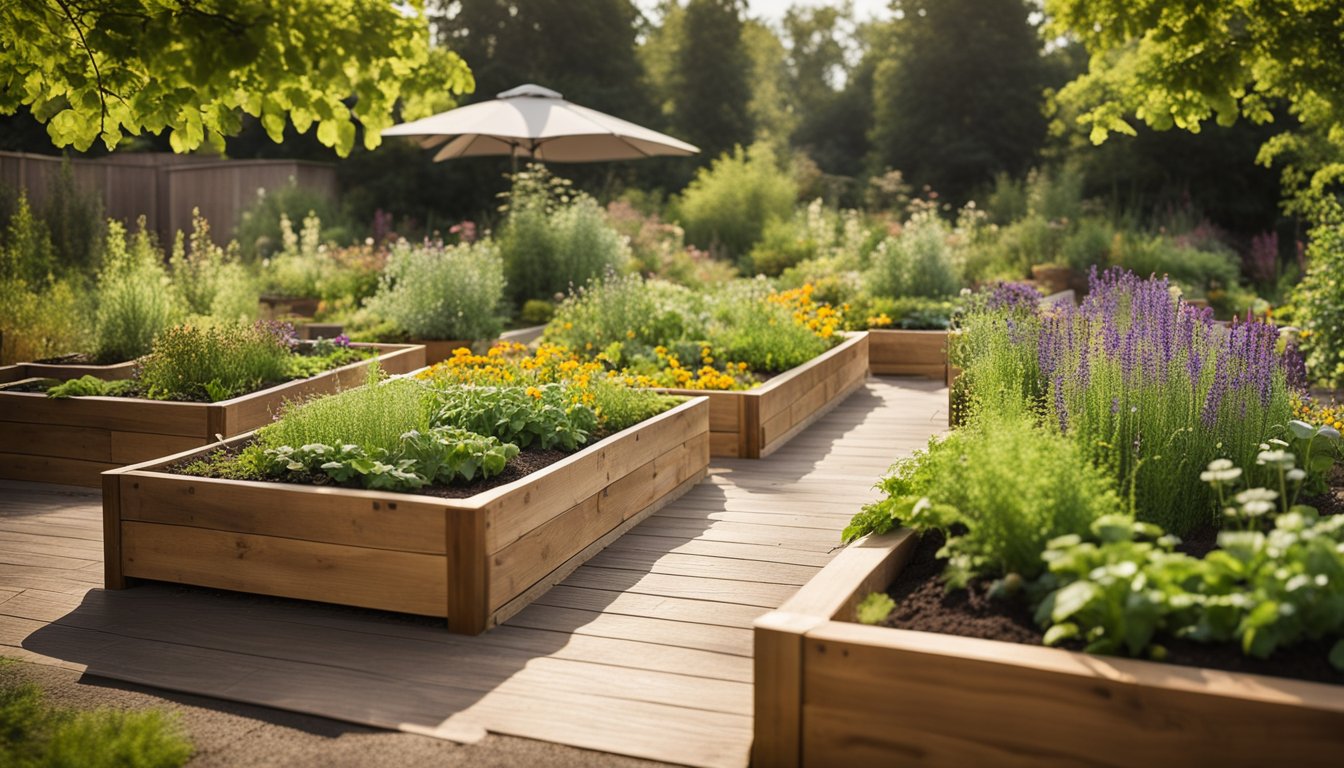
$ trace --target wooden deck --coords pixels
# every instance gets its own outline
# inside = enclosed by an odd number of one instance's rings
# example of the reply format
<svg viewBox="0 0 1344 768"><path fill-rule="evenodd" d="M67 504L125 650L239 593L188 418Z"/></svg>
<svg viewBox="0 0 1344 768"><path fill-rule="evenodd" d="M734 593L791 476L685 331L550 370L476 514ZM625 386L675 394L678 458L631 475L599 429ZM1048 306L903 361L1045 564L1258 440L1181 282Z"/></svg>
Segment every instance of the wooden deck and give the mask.
<svg viewBox="0 0 1344 768"><path fill-rule="evenodd" d="M469 742L489 731L669 762L706 766L746 766L751 738L752 620L783 602L831 558L840 530L860 505L874 498L873 484L892 461L920 447L946 424L946 390L937 383L910 379L870 379L868 385L765 460L714 460L709 479L634 529L502 626L476 638L450 635L429 619L155 583L113 593L102 590L101 509L98 495L79 488L0 481L0 655L78 669L103 677Z"/></svg>

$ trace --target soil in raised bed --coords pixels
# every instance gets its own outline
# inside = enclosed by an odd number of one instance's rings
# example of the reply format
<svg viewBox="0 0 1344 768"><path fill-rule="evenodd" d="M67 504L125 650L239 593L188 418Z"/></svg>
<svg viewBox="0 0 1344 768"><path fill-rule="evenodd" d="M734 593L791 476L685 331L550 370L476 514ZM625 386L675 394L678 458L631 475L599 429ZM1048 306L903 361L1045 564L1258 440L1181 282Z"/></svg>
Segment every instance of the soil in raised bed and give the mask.
<svg viewBox="0 0 1344 768"><path fill-rule="evenodd" d="M478 479L468 484L440 485L427 486L406 493L452 499L465 498L513 482L559 461L572 454L557 450L528 449L509 460L501 474L487 479ZM340 487L326 476L314 474L304 475L296 473L285 478L247 478L259 482L269 482L288 485L310 485ZM188 476L211 477L216 475L189 473L185 471L188 466L199 463L199 458L181 460L165 466L161 470L172 474ZM210 455L235 456L241 451L241 446L220 449Z"/></svg>
<svg viewBox="0 0 1344 768"><path fill-rule="evenodd" d="M948 591L941 575L945 562L935 555L944 543L942 534L932 533L923 536L912 558L888 590L897 607L883 624L896 628L1035 645L1041 645L1042 631L1033 621L1033 613L1022 596L998 598L988 596L992 582L985 580L974 581L964 590ZM1162 637L1156 640L1167 649L1167 663L1338 684L1344 684L1344 674L1329 665L1328 656L1335 639L1307 641L1277 652L1268 659L1257 659L1244 655L1237 643L1210 644ZM1337 493L1330 495L1331 513L1344 502ZM1323 513L1327 512L1326 499L1314 499L1315 504ZM1081 652L1081 643L1065 643L1061 647Z"/></svg>

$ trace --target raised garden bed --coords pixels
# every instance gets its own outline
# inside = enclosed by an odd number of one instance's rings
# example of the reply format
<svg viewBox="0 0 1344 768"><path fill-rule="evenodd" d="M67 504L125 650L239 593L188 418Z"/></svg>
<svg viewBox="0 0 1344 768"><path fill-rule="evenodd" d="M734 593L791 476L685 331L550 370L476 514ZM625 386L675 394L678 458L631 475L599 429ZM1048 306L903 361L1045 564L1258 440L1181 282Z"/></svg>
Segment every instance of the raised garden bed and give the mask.
<svg viewBox="0 0 1344 768"><path fill-rule="evenodd" d="M450 631L474 635L506 619L636 523L698 483L708 467L710 406L706 399L697 397L517 480L462 499L344 488L202 478L164 472L168 465L203 455L220 446L194 450L103 474L106 587L125 588L130 578L151 579L446 618ZM244 444L248 435L225 442L225 447Z"/></svg>
<svg viewBox="0 0 1344 768"><path fill-rule="evenodd" d="M1120 766L1253 765L1337 765L1344 742L1344 692L1337 686L1264 676L1084 654L1059 649L850 623L857 602L871 591L884 591L911 557L917 541L908 530L862 539L842 552L780 609L761 618L755 624L755 765L890 765L909 760L924 765Z"/></svg>
<svg viewBox="0 0 1344 768"><path fill-rule="evenodd" d="M67 380L76 379L86 375L91 375L106 380L124 380L132 377L136 366L136 360L107 365L100 365L89 363L43 363L25 362L0 367L0 384L10 383L32 378Z"/></svg>
<svg viewBox="0 0 1344 768"><path fill-rule="evenodd" d="M869 334L869 352L870 370L875 375L909 375L941 380L947 377L947 348L948 330L939 330L870 329Z"/></svg>
<svg viewBox="0 0 1344 768"><path fill-rule="evenodd" d="M853 333L842 343L810 361L771 378L754 389L734 391L703 391L672 389L659 390L673 394L708 396L710 405L710 451L713 456L763 459L863 385L868 373L869 332Z"/></svg>
<svg viewBox="0 0 1344 768"><path fill-rule="evenodd" d="M238 435L266 424L287 400L297 400L362 384L370 360L363 360L305 379L286 382L260 391L213 403L183 402L111 397L48 398L43 392L0 391L0 477L97 487L100 472L206 445L222 437ZM378 349L377 363L388 373L405 373L423 366L423 348L413 345L358 345Z"/></svg>

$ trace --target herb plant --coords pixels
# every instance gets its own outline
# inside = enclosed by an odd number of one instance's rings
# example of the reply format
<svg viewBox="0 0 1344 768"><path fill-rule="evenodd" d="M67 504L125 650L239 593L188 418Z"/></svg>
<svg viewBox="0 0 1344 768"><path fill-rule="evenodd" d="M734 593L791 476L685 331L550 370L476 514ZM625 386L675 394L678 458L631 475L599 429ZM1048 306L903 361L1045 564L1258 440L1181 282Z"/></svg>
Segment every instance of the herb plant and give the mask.
<svg viewBox="0 0 1344 768"><path fill-rule="evenodd" d="M571 452L584 444L597 427L597 416L591 407L581 403L573 404L564 384L544 384L529 387L463 386L442 389L435 392L438 407L433 423L453 426L481 434L490 435L523 448L536 445L542 449L557 448Z"/></svg>
<svg viewBox="0 0 1344 768"><path fill-rule="evenodd" d="M451 340L469 340L494 338L502 326L499 310L505 284L502 262L496 248L488 242L447 246L429 244L413 246L403 241L392 247L378 292L368 301L369 313L388 322L399 332L412 339Z"/></svg>

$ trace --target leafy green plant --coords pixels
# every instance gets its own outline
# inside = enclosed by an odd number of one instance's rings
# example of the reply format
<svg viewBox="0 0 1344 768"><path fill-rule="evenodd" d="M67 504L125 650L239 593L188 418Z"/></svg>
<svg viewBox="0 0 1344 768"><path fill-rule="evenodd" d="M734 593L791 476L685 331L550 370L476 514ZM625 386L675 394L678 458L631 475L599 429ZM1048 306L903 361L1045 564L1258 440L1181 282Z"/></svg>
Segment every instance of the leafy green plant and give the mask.
<svg viewBox="0 0 1344 768"><path fill-rule="evenodd" d="M870 625L880 624L889 616L896 606L895 602L889 595L879 592L872 592L863 599L856 608L856 617L859 623Z"/></svg>
<svg viewBox="0 0 1344 768"><path fill-rule="evenodd" d="M47 389L47 396L53 398L63 398L83 396L121 396L127 394L135 388L136 382L132 380L105 380L89 375L84 376L54 385Z"/></svg>
<svg viewBox="0 0 1344 768"><path fill-rule="evenodd" d="M237 224L235 237L245 258L254 261L274 255L284 247L284 234L282 220L301 221L310 216L326 223L324 232L326 241L347 242L351 237L351 228L340 214L340 207L329 195L315 189L300 186L292 180L289 184L269 190L259 189L255 200L250 207L243 211Z"/></svg>
<svg viewBox="0 0 1344 768"><path fill-rule="evenodd" d="M745 363L752 371L778 373L802 364L823 353L832 346L833 341L822 338L806 326L795 321L791 309L749 296L753 291L744 291L732 286L726 286L714 296L712 338L721 355L733 360Z"/></svg>
<svg viewBox="0 0 1344 768"><path fill-rule="evenodd" d="M378 446L370 449L351 443L329 445L317 443L296 447L284 445L264 450L258 463L262 472L272 476L282 476L287 473L324 474L336 483L377 490L410 491L431 484L447 484L497 476L520 450L516 445L454 427L437 427L424 432L413 430L404 433L391 451Z"/></svg>
<svg viewBox="0 0 1344 768"><path fill-rule="evenodd" d="M1344 205L1332 197L1323 195L1314 212L1315 225L1310 232L1310 242L1306 250L1307 272L1292 294L1296 322L1301 329L1301 348L1312 376L1328 383L1338 384L1344 380L1344 281L1338 277L1344 273Z"/></svg>
<svg viewBox="0 0 1344 768"><path fill-rule="evenodd" d="M101 197L95 187L82 187L76 180L73 165L67 157L62 160L60 172L52 180L41 215L51 234L53 257L59 271L69 274L88 274L101 260L106 228Z"/></svg>
<svg viewBox="0 0 1344 768"><path fill-rule="evenodd" d="M929 298L942 298L957 294L961 287L960 266L955 253L949 242L951 232L932 210L915 212L899 234L882 242L871 256L871 268L866 275L867 289L876 295L893 297L914 296Z"/></svg>
<svg viewBox="0 0 1344 768"><path fill-rule="evenodd" d="M150 399L217 401L255 390L265 383L284 381L287 377L291 348L284 338L263 325L184 325L172 327L159 334L149 355L143 359L137 379Z"/></svg>
<svg viewBox="0 0 1344 768"><path fill-rule="evenodd" d="M199 214L199 209L193 209L191 234L187 238L180 230L176 235L170 259L173 287L179 298L179 303L189 314L205 317L209 316L226 322L250 322L256 318L258 311L258 291L256 283L249 271L240 263L236 243L230 243L228 247L220 247L211 239L209 223Z"/></svg>
<svg viewBox="0 0 1344 768"><path fill-rule="evenodd" d="M944 576L950 585L961 586L972 578L1012 575L1032 579L1044 569L1039 556L1048 541L1068 533L1082 534L1098 518L1119 511L1120 503L1109 478L1089 463L1084 453L1068 439L1037 426L1030 417L985 416L941 439L935 438L926 450L895 464L891 473L878 484L885 498L864 508L843 531L847 542L869 533L882 533L902 524L917 531L940 530L946 535L946 544L939 554L949 560Z"/></svg>
<svg viewBox="0 0 1344 768"><path fill-rule="evenodd" d="M43 285L49 280L56 266L49 231L44 223L34 213L24 192L19 195L17 207L7 224L0 247L0 281L21 280L31 285Z"/></svg>
<svg viewBox="0 0 1344 768"><path fill-rule="evenodd" d="M570 294L557 308L544 333L546 340L577 351L605 350L615 342L631 348L642 347L645 352L659 345L671 344L686 338L704 337L706 330L703 323L704 300L689 288L656 280L645 280L636 274L591 282Z"/></svg>
<svg viewBox="0 0 1344 768"><path fill-rule="evenodd" d="M388 321L398 330L413 339L486 339L496 337L502 326L499 309L505 285L503 267L498 250L487 241L453 246L412 246L402 241L392 248L378 292L368 302L369 313Z"/></svg>
<svg viewBox="0 0 1344 768"><path fill-rule="evenodd" d="M41 360L57 355L90 349L93 335L90 331L93 299L78 281L64 277L48 285L31 285L20 279L0 281L0 364Z"/></svg>
<svg viewBox="0 0 1344 768"><path fill-rule="evenodd" d="M127 241L125 230L119 222L109 221L104 263L98 277L98 306L96 328L95 355L100 362L117 362L134 359L149 352L156 336L179 318L181 311L173 296L168 275L162 264L162 256L146 226L142 216L137 232Z"/></svg>
<svg viewBox="0 0 1344 768"><path fill-rule="evenodd" d="M435 424L453 426L484 435L489 435L525 448L535 445L543 449L557 448L566 451L573 451L582 446L597 428L598 418L593 409L585 405L572 403L572 396L564 384L545 384L540 386L520 387L457 387L441 389L435 393L438 409L433 420Z"/></svg>
<svg viewBox="0 0 1344 768"><path fill-rule="evenodd" d="M677 207L678 217L689 241L719 257L735 260L746 256L760 239L771 219L788 219L798 194L797 185L786 171L780 167L772 150L766 143L758 143L746 151L740 147L715 159L711 165L698 171L696 177L685 190Z"/></svg>
<svg viewBox="0 0 1344 768"><path fill-rule="evenodd" d="M550 299L609 272L620 273L628 269L632 258L630 248L619 232L609 223L601 206L588 195L575 191L567 180L554 178L542 166L530 165L525 171L514 175L513 185L503 209L507 216L498 234L498 246L504 261L509 297L518 306L530 299Z"/></svg>

